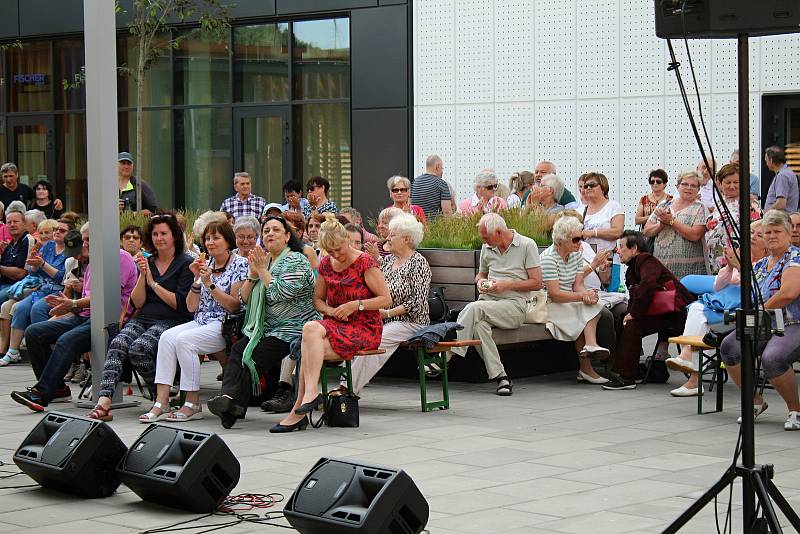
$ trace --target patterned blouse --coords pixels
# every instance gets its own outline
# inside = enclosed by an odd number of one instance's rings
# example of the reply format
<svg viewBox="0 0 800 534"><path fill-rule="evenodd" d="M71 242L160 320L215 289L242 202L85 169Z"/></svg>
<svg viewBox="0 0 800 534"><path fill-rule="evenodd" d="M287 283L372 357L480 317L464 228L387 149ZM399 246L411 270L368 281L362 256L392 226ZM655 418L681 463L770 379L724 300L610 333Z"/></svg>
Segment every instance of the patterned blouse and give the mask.
<svg viewBox="0 0 800 534"><path fill-rule="evenodd" d="M328 212L334 213L334 214L338 213L338 209L335 203L331 200L327 200L326 202L316 208L317 213L322 214ZM304 218L307 219L311 216L313 208L309 203L302 207Z"/></svg>
<svg viewBox="0 0 800 534"><path fill-rule="evenodd" d="M428 296L432 274L428 262L419 252L415 252L406 262L395 269L393 267L398 260L397 256L389 255L384 258L380 267L389 288L392 299L392 308L403 305L407 313L403 315L385 319L384 323L399 321L422 325L430 325L430 320L428 302Z"/></svg>
<svg viewBox="0 0 800 534"><path fill-rule="evenodd" d="M263 337L273 336L286 342L291 342L302 333L303 325L307 322L321 319L321 315L316 311L313 301L315 278L307 259L302 253L290 251L271 268L272 279L266 290L266 307L264 315L265 320Z"/></svg>
<svg viewBox="0 0 800 534"><path fill-rule="evenodd" d="M730 200L718 200L724 202L730 212L732 219L718 209L713 212L707 224L708 230L705 235L706 249L706 258L710 274L717 274L726 263L724 256L724 249L731 246L729 233L733 227L738 227L740 218L739 209L739 198ZM750 220L756 220L761 218L761 210L757 199L750 203Z"/></svg>
<svg viewBox="0 0 800 534"><path fill-rule="evenodd" d="M222 273L210 275L212 282L219 289L229 294L232 285L245 279L248 275L248 263L246 259L236 254L231 253L230 258L225 269ZM211 295L211 291L202 284L198 308L194 315L194 319L198 324L203 325L207 324L213 321L221 321L225 315L226 311ZM216 268L213 258L208 261L208 266L213 269Z"/></svg>
<svg viewBox="0 0 800 534"><path fill-rule="evenodd" d="M800 248L791 245L779 261L770 270L768 267L769 256L758 261L753 267L753 271L765 302L781 289L781 276L787 268L800 268ZM784 309L787 313L784 319L785 326L800 323L800 297L787 305Z"/></svg>

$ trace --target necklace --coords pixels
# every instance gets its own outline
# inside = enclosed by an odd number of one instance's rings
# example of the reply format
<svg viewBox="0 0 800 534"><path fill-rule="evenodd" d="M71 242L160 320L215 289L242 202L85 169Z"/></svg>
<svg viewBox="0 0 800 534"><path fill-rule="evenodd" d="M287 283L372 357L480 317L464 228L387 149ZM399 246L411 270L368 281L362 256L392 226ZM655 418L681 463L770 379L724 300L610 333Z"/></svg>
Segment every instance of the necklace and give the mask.
<svg viewBox="0 0 800 534"><path fill-rule="evenodd" d="M228 256L225 263L222 267L218 268L212 268L212 271L211 269L212 274L219 274L225 271L230 261L231 255L230 251L229 250L228 255Z"/></svg>

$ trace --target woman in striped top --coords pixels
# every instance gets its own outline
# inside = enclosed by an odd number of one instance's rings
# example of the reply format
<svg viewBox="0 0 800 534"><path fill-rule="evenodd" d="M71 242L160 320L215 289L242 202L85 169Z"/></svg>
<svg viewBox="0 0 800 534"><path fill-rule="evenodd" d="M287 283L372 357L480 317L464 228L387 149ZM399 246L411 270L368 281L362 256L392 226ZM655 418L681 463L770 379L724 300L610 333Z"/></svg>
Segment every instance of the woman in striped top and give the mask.
<svg viewBox="0 0 800 534"><path fill-rule="evenodd" d="M553 244L541 254L542 279L548 294L548 320L546 327L554 338L563 341L575 341L579 356L580 367L577 376L578 382L588 382L594 384L604 384L609 380L602 377L592 368L591 357L609 357L609 351L597 345L596 331L603 305L599 301L597 292L586 289L583 282L583 262L581 249L583 226L577 218L568 216L557 219L552 232Z"/></svg>
<svg viewBox="0 0 800 534"><path fill-rule="evenodd" d="M241 301L247 304L243 337L233 345L228 364L225 368L221 394L209 400L208 409L220 418L224 428L231 428L237 419L244 416L251 394L260 394L259 377L278 367L283 358L289 354L290 343L301 335L304 323L321 318L313 306L314 276L309 263L302 251L303 245L283 217L269 216L262 225L262 242L267 251L257 246L249 255L249 274L240 292Z"/></svg>

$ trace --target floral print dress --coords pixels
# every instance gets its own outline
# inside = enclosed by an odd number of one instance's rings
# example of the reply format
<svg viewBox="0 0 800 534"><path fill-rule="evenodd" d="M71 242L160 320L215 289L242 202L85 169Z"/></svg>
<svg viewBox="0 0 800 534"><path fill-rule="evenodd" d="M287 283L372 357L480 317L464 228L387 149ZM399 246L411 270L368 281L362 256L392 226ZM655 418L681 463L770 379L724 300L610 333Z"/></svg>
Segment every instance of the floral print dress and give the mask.
<svg viewBox="0 0 800 534"><path fill-rule="evenodd" d="M739 227L740 216L739 211L739 198L724 201L730 213L731 217L716 210L707 223L708 230L705 235L706 245L706 257L709 273L715 276L726 263L723 250L730 245L733 229ZM761 210L757 199L750 204L750 221L761 219Z"/></svg>
<svg viewBox="0 0 800 534"><path fill-rule="evenodd" d="M326 315L320 322L327 332L327 338L333 350L346 361L352 359L355 353L364 350L374 350L380 345L383 327L379 310L355 311L345 322ZM369 268L379 268L377 261L368 254L362 253L352 264L339 273L333 269L330 256L325 256L320 262L318 274L324 278L326 285L326 301L329 306L335 308L347 302L370 299L375 296L366 284L365 273Z"/></svg>

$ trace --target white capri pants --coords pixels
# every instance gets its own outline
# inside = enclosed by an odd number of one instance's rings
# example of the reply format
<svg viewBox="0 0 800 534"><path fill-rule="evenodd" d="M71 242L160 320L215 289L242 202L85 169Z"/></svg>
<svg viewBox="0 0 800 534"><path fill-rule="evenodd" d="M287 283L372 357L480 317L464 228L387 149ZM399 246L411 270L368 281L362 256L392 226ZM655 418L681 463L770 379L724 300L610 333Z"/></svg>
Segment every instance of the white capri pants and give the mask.
<svg viewBox="0 0 800 534"><path fill-rule="evenodd" d="M353 358L351 365L354 393L358 395L361 391L377 373L398 348L400 344L411 338L423 326L418 324L400 321L393 321L384 324L381 341L379 348L385 350L385 354L373 355Z"/></svg>
<svg viewBox="0 0 800 534"><path fill-rule="evenodd" d="M685 324L683 335L686 336L703 336L710 331L705 313L703 304L698 302L694 302L687 308L687 317Z"/></svg>
<svg viewBox="0 0 800 534"><path fill-rule="evenodd" d="M156 364L155 384L173 385L177 364L181 369L180 390L189 392L200 391L200 367L199 354L211 354L225 349L226 344L221 332L221 322L216 320L201 326L194 320L165 330L159 340Z"/></svg>

